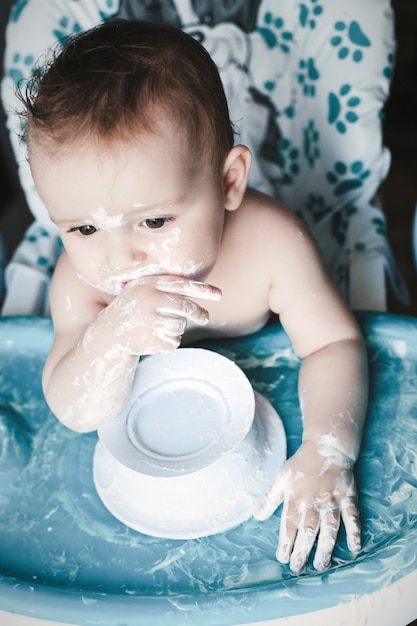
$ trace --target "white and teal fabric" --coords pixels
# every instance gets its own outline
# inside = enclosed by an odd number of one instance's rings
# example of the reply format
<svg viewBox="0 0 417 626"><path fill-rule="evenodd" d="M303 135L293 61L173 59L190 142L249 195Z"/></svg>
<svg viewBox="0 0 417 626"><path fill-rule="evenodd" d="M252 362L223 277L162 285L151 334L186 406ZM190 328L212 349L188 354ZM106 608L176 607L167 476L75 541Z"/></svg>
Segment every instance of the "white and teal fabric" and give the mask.
<svg viewBox="0 0 417 626"><path fill-rule="evenodd" d="M385 272L398 297L405 298L402 282L397 275L386 235L384 215L378 203L377 190L389 171L390 153L383 146L381 124L384 104L388 94L395 49L392 9L389 0L171 0L15 0L6 33L5 70L2 93L10 134L19 168L20 179L35 220L15 254L6 272L8 291L3 313L48 314L47 288L60 247L57 235L35 190L26 158L25 147L18 139L20 121L16 111L15 87L28 79L50 46L61 45L67 36L114 17L137 18L167 22L181 27L204 44L218 65L230 106L231 117L239 132L239 140L251 147L255 158L250 184L280 199L304 220L315 238L327 267L349 303L355 308L385 309ZM39 289L32 287L32 296L28 298L24 286L29 279L34 286L38 275Z"/></svg>

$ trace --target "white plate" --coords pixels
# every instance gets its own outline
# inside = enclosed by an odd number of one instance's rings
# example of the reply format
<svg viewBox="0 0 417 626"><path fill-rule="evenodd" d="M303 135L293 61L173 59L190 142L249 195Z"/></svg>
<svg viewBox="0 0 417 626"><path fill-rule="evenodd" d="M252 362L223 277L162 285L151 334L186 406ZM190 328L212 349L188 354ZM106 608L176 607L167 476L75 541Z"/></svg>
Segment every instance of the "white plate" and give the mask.
<svg viewBox="0 0 417 626"><path fill-rule="evenodd" d="M98 434L103 445L112 456L130 469L155 476L172 476L196 471L206 466L231 449L245 437L253 421L255 402L252 386L242 370L232 361L213 351L195 348L186 348L167 353L146 357L138 365L130 399L122 412L99 429Z"/></svg>
<svg viewBox="0 0 417 626"><path fill-rule="evenodd" d="M229 453L221 456L211 465L195 472L166 478L141 474L130 469L117 460L98 442L94 457L94 480L97 491L107 509L120 521L137 531L157 537L177 539L190 539L223 532L247 520L252 516L286 458L286 437L281 420L269 402L256 393L256 409L252 427L245 439Z"/></svg>

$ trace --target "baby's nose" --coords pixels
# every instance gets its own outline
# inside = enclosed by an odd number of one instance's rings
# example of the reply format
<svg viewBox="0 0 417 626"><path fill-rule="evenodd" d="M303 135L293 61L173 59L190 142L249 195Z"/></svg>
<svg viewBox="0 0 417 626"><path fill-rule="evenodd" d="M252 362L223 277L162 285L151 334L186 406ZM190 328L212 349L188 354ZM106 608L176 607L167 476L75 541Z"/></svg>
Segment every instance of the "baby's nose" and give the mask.
<svg viewBox="0 0 417 626"><path fill-rule="evenodd" d="M147 256L146 252L139 246L135 242L123 240L124 241L113 241L109 251L109 266L119 270L127 269L135 265L142 263L146 260Z"/></svg>

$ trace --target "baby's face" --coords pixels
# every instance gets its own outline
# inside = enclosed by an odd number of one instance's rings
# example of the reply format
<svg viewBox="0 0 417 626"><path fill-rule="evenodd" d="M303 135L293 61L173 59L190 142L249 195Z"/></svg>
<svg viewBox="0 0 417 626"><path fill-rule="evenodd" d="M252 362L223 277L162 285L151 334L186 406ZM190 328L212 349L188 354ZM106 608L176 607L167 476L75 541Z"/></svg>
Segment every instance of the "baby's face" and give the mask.
<svg viewBox="0 0 417 626"><path fill-rule="evenodd" d="M222 236L224 216L224 195L221 175L216 175L211 167L195 163L173 127L168 124L161 133L141 135L136 141L126 143L120 142L107 147L93 141L66 149L55 157L49 155L42 147L31 143L30 158L34 180L43 201L60 232L64 246L77 274L90 284L110 294L117 295L127 282L149 275L168 274L204 280L216 262Z"/></svg>

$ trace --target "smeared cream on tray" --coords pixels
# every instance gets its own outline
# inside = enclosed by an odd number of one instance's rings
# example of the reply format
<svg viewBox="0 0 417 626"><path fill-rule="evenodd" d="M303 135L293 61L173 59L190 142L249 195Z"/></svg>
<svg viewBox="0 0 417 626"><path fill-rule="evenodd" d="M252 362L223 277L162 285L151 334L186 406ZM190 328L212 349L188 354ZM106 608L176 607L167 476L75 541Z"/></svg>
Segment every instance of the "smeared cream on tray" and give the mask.
<svg viewBox="0 0 417 626"><path fill-rule="evenodd" d="M295 576L274 558L281 511L262 523L252 518L225 532L197 539L179 540L152 537L128 528L107 511L94 488L92 465L98 435L92 433L81 435L64 428L48 411L41 392L41 370L53 336L49 320L20 318L0 321L0 347L3 365L0 371L0 472L0 610L60 621L88 620L92 624L135 623L139 611L145 624L175 626L182 623L204 626L215 622L227 625L278 618L306 617L315 624L313 612L333 608L333 624L342 624L352 606L357 607L355 623L362 623L390 598L389 591L396 588L395 612L404 625L415 618L415 593L410 593L407 581L417 578L417 320L377 314L360 316L367 343L371 375L371 401L357 470L363 530L363 549L353 562L342 533L338 539L331 570L318 574L309 563L304 575ZM286 431L289 456L298 448L301 434L301 420L297 399L298 362L283 331L276 325L246 338L206 344L232 359L243 369L255 390L270 401L282 419Z"/></svg>

